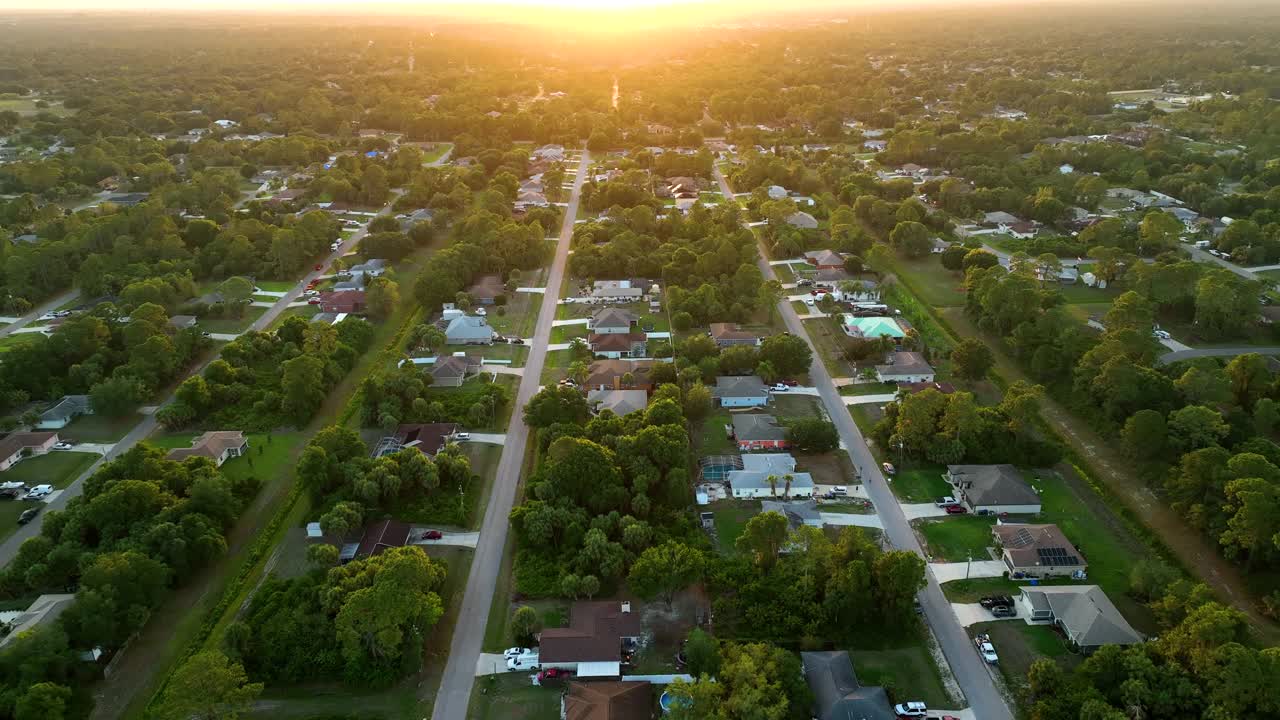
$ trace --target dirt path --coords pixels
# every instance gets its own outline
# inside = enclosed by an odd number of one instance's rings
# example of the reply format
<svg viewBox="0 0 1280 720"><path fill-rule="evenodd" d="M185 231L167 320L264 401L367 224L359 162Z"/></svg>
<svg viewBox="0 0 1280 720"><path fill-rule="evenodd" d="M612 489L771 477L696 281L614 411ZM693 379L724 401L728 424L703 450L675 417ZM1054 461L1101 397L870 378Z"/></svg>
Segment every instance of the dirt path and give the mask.
<svg viewBox="0 0 1280 720"><path fill-rule="evenodd" d="M1042 415L1074 450L1089 463L1096 479L1124 502L1143 524L1155 533L1185 567L1218 592L1223 599L1249 616L1259 631L1273 639L1280 631L1277 626L1259 611L1239 569L1223 558L1203 534L1191 527L1150 489L1136 480L1136 474L1109 444L1082 420L1052 398L1045 397L1040 404ZM958 307L940 311L951 327L968 335L985 339L994 352L998 371L1009 383L1021 380L1033 382L1007 355L999 342L978 330Z"/></svg>

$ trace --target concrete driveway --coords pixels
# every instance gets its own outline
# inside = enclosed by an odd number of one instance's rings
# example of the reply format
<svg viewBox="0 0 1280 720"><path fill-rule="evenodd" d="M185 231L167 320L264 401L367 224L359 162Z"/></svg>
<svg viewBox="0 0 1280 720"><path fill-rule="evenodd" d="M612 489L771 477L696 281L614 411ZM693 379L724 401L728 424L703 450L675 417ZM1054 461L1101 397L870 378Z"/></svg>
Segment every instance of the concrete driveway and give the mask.
<svg viewBox="0 0 1280 720"><path fill-rule="evenodd" d="M873 404L882 404L895 401L898 395L894 394L877 394L875 395L866 395L842 396L846 405Z"/></svg>
<svg viewBox="0 0 1280 720"><path fill-rule="evenodd" d="M932 503L920 503L918 504L901 504L902 511L908 520L913 520L922 518L947 517L946 509L938 507Z"/></svg>
<svg viewBox="0 0 1280 720"><path fill-rule="evenodd" d="M883 529L883 524L880 518L874 514L820 512L820 516L824 525L839 526L851 526Z"/></svg>
<svg viewBox="0 0 1280 720"><path fill-rule="evenodd" d="M509 672L506 667L506 659L501 653L483 653L478 656L476 663L474 675L478 677L494 674L501 674Z"/></svg>
<svg viewBox="0 0 1280 720"><path fill-rule="evenodd" d="M967 627L979 623L1003 620L1021 620L1021 617L998 618L992 615L990 611L976 603L951 603L951 608L962 627Z"/></svg>
<svg viewBox="0 0 1280 720"><path fill-rule="evenodd" d="M105 455L111 451L115 443L78 443L68 450L63 450L55 449L51 452L83 452L94 453L100 455Z"/></svg>
<svg viewBox="0 0 1280 720"><path fill-rule="evenodd" d="M1007 568L1002 561L992 560L976 560L970 563L963 562L945 563L931 563L927 566L933 573L938 582L942 583L969 578L983 578L1002 577Z"/></svg>
<svg viewBox="0 0 1280 720"><path fill-rule="evenodd" d="M503 445L507 437L505 434L489 433L471 433L468 442Z"/></svg>
<svg viewBox="0 0 1280 720"><path fill-rule="evenodd" d="M443 536L439 539L413 539L412 544L425 546L430 545L437 545L476 548L480 532L466 532L458 533L442 531ZM411 532L411 537L421 537L421 532L430 528L420 527L414 527Z"/></svg>

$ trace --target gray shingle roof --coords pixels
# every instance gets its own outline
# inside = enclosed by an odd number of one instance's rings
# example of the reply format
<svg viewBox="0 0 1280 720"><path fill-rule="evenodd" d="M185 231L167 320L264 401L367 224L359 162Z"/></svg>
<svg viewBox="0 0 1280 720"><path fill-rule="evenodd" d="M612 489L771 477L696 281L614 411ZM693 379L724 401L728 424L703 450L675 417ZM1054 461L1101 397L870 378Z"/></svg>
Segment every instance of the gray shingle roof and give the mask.
<svg viewBox="0 0 1280 720"><path fill-rule="evenodd" d="M754 397L767 396L767 391L761 378L757 376L721 376L716 378L716 386L713 392L714 396L719 398L730 397Z"/></svg>

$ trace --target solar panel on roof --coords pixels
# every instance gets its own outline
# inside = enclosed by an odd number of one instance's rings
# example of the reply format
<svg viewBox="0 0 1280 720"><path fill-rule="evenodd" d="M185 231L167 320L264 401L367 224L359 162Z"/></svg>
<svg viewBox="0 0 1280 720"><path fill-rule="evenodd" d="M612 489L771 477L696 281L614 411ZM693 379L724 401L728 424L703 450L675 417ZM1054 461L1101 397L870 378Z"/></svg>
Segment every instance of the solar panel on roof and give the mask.
<svg viewBox="0 0 1280 720"><path fill-rule="evenodd" d="M1052 547L1048 548L1037 548L1037 554L1042 564L1061 566L1072 566L1081 564L1079 558L1074 555L1069 553L1065 548L1059 547Z"/></svg>
<svg viewBox="0 0 1280 720"><path fill-rule="evenodd" d="M1011 541L1014 548L1018 548L1025 547L1034 543L1034 539L1029 531L1025 528L1020 528L1014 536Z"/></svg>

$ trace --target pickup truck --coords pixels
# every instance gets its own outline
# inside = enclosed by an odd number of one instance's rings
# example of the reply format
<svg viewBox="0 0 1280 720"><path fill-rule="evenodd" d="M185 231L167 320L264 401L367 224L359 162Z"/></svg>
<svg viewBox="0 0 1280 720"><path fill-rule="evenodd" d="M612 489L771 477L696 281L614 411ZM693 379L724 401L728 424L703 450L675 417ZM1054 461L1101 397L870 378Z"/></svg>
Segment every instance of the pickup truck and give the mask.
<svg viewBox="0 0 1280 720"><path fill-rule="evenodd" d="M981 634L974 637L974 643L985 662L989 664L996 664L998 661L998 656L993 645L990 641L989 635Z"/></svg>

